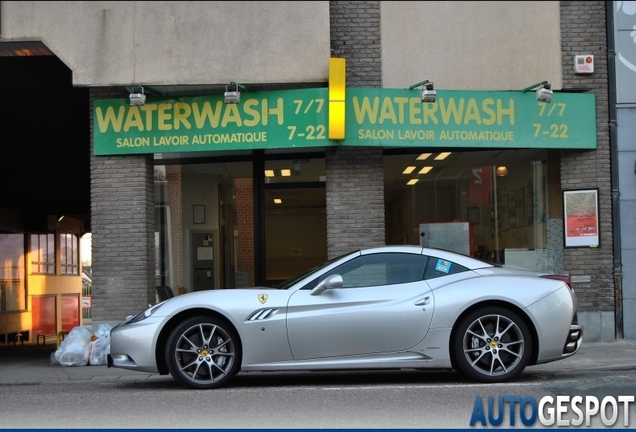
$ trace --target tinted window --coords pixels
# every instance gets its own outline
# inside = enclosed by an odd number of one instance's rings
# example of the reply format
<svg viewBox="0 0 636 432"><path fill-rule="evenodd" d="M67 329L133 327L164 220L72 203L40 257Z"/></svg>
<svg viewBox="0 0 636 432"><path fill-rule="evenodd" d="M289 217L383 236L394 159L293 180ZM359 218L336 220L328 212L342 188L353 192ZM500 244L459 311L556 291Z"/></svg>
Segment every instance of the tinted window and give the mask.
<svg viewBox="0 0 636 432"><path fill-rule="evenodd" d="M379 253L381 254L364 255L356 258L334 269L308 284L302 289L310 289L316 286L318 282L333 274L340 274L343 279L343 288L352 288L413 282L422 280L426 263L426 256L404 253Z"/></svg>
<svg viewBox="0 0 636 432"><path fill-rule="evenodd" d="M431 279L443 276L455 274L463 272L468 270L468 269L460 265L447 260L442 259L435 257L428 257L426 268L425 279Z"/></svg>

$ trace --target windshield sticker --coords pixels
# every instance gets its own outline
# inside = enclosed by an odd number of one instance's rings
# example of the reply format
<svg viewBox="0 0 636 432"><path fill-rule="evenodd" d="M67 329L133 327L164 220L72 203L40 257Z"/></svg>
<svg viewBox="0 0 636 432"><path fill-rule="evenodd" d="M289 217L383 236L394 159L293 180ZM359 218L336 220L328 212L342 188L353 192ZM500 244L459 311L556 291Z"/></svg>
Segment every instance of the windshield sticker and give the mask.
<svg viewBox="0 0 636 432"><path fill-rule="evenodd" d="M438 259L437 264L435 268L435 270L440 272L447 273L448 275L452 263L448 261L442 259Z"/></svg>

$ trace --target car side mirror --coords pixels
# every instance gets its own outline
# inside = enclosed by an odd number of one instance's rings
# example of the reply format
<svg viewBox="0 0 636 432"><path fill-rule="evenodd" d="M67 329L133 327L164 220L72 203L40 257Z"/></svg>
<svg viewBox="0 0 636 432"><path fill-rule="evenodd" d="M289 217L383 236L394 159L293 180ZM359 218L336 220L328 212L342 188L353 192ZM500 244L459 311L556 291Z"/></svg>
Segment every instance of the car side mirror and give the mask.
<svg viewBox="0 0 636 432"><path fill-rule="evenodd" d="M329 276L322 281L314 288L310 291L310 295L318 295L325 291L329 289L337 289L342 287L343 283L343 279L341 275L337 274L334 274Z"/></svg>

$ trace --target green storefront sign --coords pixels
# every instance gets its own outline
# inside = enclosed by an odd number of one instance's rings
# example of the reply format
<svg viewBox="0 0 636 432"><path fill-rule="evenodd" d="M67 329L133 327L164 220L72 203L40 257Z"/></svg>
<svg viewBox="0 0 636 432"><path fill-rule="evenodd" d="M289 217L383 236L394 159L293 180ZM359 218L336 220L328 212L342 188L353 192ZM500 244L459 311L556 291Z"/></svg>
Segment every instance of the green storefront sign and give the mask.
<svg viewBox="0 0 636 432"><path fill-rule="evenodd" d="M130 106L128 99L94 101L94 151L96 155L113 155L224 150L341 146L506 148L596 149L595 96L590 94L556 92L549 104L537 101L534 92L501 92L438 90L436 103L421 103L418 89L372 89L348 88L346 94L346 140L336 142L328 140L328 88L242 93L240 104L225 104L222 95L174 98L148 98L145 106Z"/></svg>

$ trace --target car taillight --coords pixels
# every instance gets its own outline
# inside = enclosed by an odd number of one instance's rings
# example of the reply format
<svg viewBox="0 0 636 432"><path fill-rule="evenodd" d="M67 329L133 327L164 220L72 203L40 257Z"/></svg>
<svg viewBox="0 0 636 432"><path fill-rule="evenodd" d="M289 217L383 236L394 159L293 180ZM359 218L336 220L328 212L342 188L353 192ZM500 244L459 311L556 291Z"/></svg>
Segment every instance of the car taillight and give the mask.
<svg viewBox="0 0 636 432"><path fill-rule="evenodd" d="M565 275L562 275L550 274L548 275L541 275L541 277L557 280L559 280L565 282L572 291L572 288L569 276Z"/></svg>

